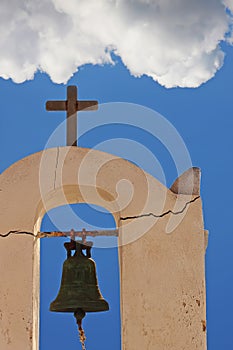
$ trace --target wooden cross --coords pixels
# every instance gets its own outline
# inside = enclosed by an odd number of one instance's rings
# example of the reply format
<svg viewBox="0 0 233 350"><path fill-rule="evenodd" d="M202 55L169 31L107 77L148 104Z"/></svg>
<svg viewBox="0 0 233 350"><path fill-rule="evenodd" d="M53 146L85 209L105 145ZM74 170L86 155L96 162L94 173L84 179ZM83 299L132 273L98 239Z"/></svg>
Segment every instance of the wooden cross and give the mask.
<svg viewBox="0 0 233 350"><path fill-rule="evenodd" d="M67 111L67 146L77 146L77 111L90 111L98 109L98 101L77 101L77 86L67 86L67 101L46 101L46 111Z"/></svg>

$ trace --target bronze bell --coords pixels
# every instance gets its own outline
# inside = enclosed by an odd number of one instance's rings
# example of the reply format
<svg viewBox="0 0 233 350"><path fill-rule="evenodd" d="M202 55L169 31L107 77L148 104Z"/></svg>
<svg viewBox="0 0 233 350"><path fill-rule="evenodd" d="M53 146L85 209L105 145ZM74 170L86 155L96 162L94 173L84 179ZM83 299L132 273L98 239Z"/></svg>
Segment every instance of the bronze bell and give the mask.
<svg viewBox="0 0 233 350"><path fill-rule="evenodd" d="M69 243L65 243L65 247L67 250L67 258L64 263L63 266L61 285L59 292L55 300L50 305L50 311L59 312L73 312L78 322L85 316L85 312L92 312L105 311L109 310L109 304L103 299L98 286L95 263L91 258L91 247L92 243L90 242L85 243L85 245L78 241L72 241ZM71 250L75 248L75 253L71 257ZM83 250L86 250L86 255L84 255Z"/></svg>

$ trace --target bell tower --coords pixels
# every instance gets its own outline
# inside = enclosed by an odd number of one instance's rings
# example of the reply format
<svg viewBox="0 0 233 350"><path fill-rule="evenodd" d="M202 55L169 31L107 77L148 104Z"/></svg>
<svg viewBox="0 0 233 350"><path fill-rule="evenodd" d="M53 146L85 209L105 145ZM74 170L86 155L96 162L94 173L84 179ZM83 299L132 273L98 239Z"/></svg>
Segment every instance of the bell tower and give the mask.
<svg viewBox="0 0 233 350"><path fill-rule="evenodd" d="M97 101L84 102L76 100L75 88L68 90L68 101L47 102L47 110L66 110L68 119L68 146L46 149L22 159L8 168L0 176L0 254L1 258L0 271L1 276L0 311L0 348L6 350L39 350L39 344L40 240L48 234L40 231L41 222L46 212L60 205L89 202L106 208L114 217L117 227L116 232L110 233L118 236L120 271L122 350L186 349L193 350L206 350L206 301L205 278L205 252L207 244L207 235L203 225L202 205L200 195L200 172L198 168L189 169L175 181L170 189L161 184L158 180L127 160L99 151L75 146L75 131L70 136L69 131L75 126L69 118L76 118L76 111L85 108L96 108ZM68 257L64 265L60 292L51 306L51 311L59 311L59 298L63 300L67 286L66 275L70 279L67 267L78 258L94 272L94 265L89 265L88 251L82 255L84 248L75 242L74 256L68 251ZM100 305L106 309L108 304L98 291L97 284L93 288L96 298L96 308ZM79 300L86 303L80 305L75 312L79 323L82 312L88 312L87 301L80 296ZM116 192L117 185L123 178L125 186L120 194ZM53 232L50 236L69 235L61 232ZM121 206L121 201L126 202L130 196L131 200L126 206ZM167 233L167 226L174 228L171 234ZM71 282L72 290L76 288L75 279ZM75 237L82 236L79 232L75 232ZM86 276L78 280L86 282ZM133 196L131 189L132 183L134 187Z"/></svg>

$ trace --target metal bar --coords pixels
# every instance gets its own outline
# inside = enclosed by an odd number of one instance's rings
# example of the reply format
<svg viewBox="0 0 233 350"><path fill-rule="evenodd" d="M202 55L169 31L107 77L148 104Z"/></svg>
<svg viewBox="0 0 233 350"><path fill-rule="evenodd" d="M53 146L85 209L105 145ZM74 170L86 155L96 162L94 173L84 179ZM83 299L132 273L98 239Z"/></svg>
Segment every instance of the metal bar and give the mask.
<svg viewBox="0 0 233 350"><path fill-rule="evenodd" d="M87 230L80 231L76 231L62 232L58 231L46 232L38 232L36 236L37 238L56 237L70 237L70 236L74 237L78 237L83 238L84 236L88 237L107 236L114 236L118 237L119 233L117 229L112 229L114 230L106 230L86 231Z"/></svg>

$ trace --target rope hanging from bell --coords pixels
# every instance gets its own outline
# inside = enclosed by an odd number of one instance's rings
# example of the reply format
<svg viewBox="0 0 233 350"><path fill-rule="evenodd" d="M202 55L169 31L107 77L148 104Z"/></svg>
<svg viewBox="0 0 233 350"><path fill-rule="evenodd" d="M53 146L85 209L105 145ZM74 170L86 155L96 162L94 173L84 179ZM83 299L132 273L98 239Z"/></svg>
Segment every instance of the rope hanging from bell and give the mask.
<svg viewBox="0 0 233 350"><path fill-rule="evenodd" d="M86 338L85 333L82 327L82 320L85 316L85 312L80 308L78 308L74 313L74 317L76 318L77 326L78 324L79 339L82 346L82 350L86 350L85 343Z"/></svg>
<svg viewBox="0 0 233 350"><path fill-rule="evenodd" d="M86 350L85 343L86 338L85 333L82 327L81 322L80 323L78 326L79 336L80 342L82 346L82 350Z"/></svg>

